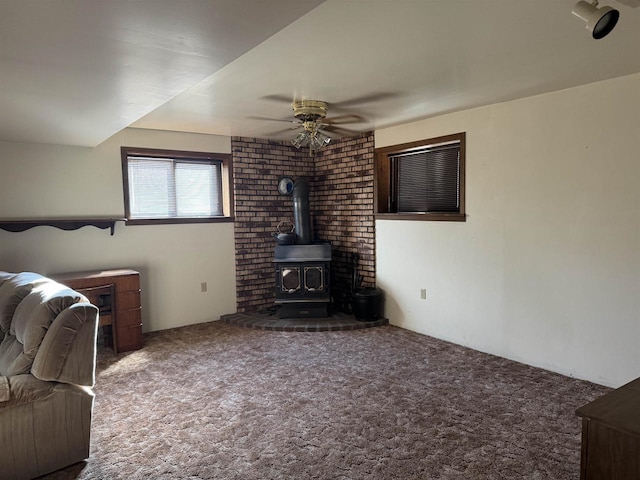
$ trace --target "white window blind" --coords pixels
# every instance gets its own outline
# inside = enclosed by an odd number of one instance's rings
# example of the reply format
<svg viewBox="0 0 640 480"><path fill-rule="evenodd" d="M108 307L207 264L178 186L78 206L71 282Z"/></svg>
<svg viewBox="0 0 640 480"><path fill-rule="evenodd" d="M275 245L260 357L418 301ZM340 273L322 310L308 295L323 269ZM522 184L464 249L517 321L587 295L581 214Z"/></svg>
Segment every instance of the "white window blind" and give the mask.
<svg viewBox="0 0 640 480"><path fill-rule="evenodd" d="M127 163L130 215L131 219L184 218L223 216L222 193L221 162L215 161L192 160L133 156L127 156Z"/></svg>

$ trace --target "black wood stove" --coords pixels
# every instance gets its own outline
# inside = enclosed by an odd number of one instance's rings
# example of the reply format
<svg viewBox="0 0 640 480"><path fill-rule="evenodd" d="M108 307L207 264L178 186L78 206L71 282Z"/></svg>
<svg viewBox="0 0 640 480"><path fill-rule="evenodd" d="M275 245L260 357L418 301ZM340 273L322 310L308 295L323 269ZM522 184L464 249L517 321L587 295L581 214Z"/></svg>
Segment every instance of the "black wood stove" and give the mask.
<svg viewBox="0 0 640 480"><path fill-rule="evenodd" d="M324 317L328 316L328 306L330 302L330 278L331 244L311 244L309 245L276 245L274 263L275 263L276 281L275 304L280 305L279 316L285 318Z"/></svg>
<svg viewBox="0 0 640 480"><path fill-rule="evenodd" d="M295 244L291 245L280 244L276 245L274 258L275 268L275 303L280 306L278 315L283 318L327 317L330 300L330 279L331 245L327 243L313 243L312 238L309 201L309 185L306 179L300 178L293 183L292 191L295 228Z"/></svg>

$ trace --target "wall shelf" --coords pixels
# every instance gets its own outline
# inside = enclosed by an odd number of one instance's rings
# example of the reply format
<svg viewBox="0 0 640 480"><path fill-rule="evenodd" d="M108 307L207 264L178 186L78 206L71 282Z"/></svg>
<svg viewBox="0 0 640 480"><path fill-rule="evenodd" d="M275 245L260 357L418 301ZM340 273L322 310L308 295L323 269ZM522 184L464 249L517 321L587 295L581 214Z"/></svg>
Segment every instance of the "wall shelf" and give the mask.
<svg viewBox="0 0 640 480"><path fill-rule="evenodd" d="M61 229L67 231L72 230L76 230L85 226L93 226L102 229L110 229L110 234L114 236L115 223L118 221L125 221L125 218L50 218L48 219L0 219L0 229L12 232L21 232L37 226L49 226Z"/></svg>

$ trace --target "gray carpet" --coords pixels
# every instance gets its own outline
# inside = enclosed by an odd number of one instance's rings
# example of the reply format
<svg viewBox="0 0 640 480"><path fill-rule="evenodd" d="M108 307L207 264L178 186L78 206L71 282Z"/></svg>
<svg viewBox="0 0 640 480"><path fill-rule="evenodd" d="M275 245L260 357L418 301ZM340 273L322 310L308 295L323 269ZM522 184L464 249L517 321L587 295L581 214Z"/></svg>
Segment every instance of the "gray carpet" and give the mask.
<svg viewBox="0 0 640 480"><path fill-rule="evenodd" d="M575 408L607 392L606 388L509 361L390 326L352 331L303 333L261 331L216 322L148 334L142 350L116 356L101 351L99 358L90 460L45 477L49 479L382 479L579 479L580 427Z"/></svg>

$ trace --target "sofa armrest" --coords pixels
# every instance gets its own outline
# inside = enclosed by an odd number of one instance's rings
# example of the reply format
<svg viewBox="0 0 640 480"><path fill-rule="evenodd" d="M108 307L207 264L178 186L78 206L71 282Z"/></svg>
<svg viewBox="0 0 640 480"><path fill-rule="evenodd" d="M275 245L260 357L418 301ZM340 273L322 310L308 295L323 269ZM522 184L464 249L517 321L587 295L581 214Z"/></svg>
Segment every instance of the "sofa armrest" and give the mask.
<svg viewBox="0 0 640 480"><path fill-rule="evenodd" d="M3 376L0 376L0 403L8 401L10 397L10 388L7 377Z"/></svg>
<svg viewBox="0 0 640 480"><path fill-rule="evenodd" d="M4 402L0 402L0 408L6 408L33 402L33 401L46 398L53 394L56 384L52 382L46 382L39 380L30 374L22 374L8 377L0 377L7 380L9 397Z"/></svg>
<svg viewBox="0 0 640 480"><path fill-rule="evenodd" d="M41 381L30 374L20 374L6 377L10 387L10 397L8 401L0 402L0 479L25 479L36 478L85 459L89 456L91 416L94 395L90 388L71 384Z"/></svg>
<svg viewBox="0 0 640 480"><path fill-rule="evenodd" d="M52 323L39 348L30 371L36 378L46 381L54 381L91 387L95 384L96 343L98 320L98 308L89 303L85 302L72 305L58 315Z"/></svg>
<svg viewBox="0 0 640 480"><path fill-rule="evenodd" d="M8 385L9 398L5 401L0 401L0 410L4 408L14 407L20 405L33 403L34 401L45 400L57 393L68 391L91 397L94 395L91 389L83 386L53 382L39 380L30 374L21 374L7 377L0 377L0 383L2 378L7 381Z"/></svg>

